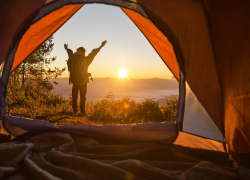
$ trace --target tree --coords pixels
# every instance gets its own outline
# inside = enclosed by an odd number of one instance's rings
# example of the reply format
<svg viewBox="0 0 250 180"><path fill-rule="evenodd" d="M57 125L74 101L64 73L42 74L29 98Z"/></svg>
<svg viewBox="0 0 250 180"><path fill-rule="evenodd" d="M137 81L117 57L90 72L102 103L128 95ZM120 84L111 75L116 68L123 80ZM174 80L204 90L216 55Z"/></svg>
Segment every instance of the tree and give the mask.
<svg viewBox="0 0 250 180"><path fill-rule="evenodd" d="M51 36L40 46L25 60L13 71L10 77L10 83L20 83L24 85L31 82L35 82L38 86L42 86L44 89L49 91L53 89L53 85L49 80L52 78L56 78L61 75L65 70L67 68L64 68L60 69L56 67L52 70L49 66L50 64L56 60L56 57L51 57L53 58L48 57L53 49L54 44L52 42L53 36ZM54 84L58 84L55 81Z"/></svg>

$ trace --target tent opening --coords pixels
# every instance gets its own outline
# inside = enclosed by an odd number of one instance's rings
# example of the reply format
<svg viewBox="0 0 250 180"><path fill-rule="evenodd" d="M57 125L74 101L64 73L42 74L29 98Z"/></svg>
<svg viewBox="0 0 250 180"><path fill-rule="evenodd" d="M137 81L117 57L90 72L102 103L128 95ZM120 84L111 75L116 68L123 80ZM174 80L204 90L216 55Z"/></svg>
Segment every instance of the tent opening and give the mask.
<svg viewBox="0 0 250 180"><path fill-rule="evenodd" d="M176 135L176 126L175 122L177 110L179 92L177 79L167 67L164 58L172 59L176 61L172 46L164 35L149 21L142 17L135 17L137 13L133 11L112 6L100 5L74 5L75 7L71 7L72 5L67 5L47 15L31 26L24 35L16 52L11 75L9 79L9 90L7 94L7 107L6 114L9 116L44 120L56 125L84 124L91 125L104 125L127 124L155 122L160 122L169 124L173 123L174 130ZM95 58L89 69L94 78L94 82L88 84L86 108L86 117L72 117L71 93L72 85L68 85L68 71L62 71L66 66L67 54L63 46L65 42L74 51L80 46L84 46L88 54L93 48L98 47L102 40L108 40L107 44ZM70 20L59 22L53 19L60 19L71 17L65 9L69 6L70 11L77 12ZM42 32L46 38L49 33L59 28L53 36L43 42L41 36ZM57 71L63 77L55 79L49 72ZM127 70L125 77L118 77L120 70ZM26 60L21 62L30 52L34 52ZM96 11L102 12L103 16L95 16ZM42 59L41 63L34 61L37 57ZM147 42L150 37L153 41ZM37 46L39 47L35 50L31 50ZM45 63L50 60L52 63ZM38 76L39 81L35 82ZM59 83L56 86L53 82ZM49 19L49 24L45 24ZM60 22L64 26L59 26ZM50 45L52 49L47 49ZM56 66L56 70L51 67ZM51 52L44 53L46 50ZM66 11L64 14L60 11ZM45 73L36 73L42 71ZM50 90L54 87L53 91Z"/></svg>

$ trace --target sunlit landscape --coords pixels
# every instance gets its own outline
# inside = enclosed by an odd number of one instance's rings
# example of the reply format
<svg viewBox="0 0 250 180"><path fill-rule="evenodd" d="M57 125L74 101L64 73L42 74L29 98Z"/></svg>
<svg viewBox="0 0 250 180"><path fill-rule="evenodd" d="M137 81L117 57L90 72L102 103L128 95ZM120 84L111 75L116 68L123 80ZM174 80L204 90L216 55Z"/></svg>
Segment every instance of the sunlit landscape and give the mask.
<svg viewBox="0 0 250 180"><path fill-rule="evenodd" d="M133 23L119 8L102 5L86 5L77 13L36 51L13 72L9 80L7 98L7 114L9 115L48 121L56 125L71 124L95 124L99 125L108 124L122 124L169 121L174 122L177 110L178 94L178 83L169 70L141 32L137 28ZM72 83L69 83L69 74L66 61L68 56L63 44L67 44L69 49L75 52L77 48L83 46L86 50L86 56L94 49L99 47L104 39L108 42L95 57L88 70L93 77L93 83L91 80L87 86L86 117L79 114L73 115L72 102ZM103 15L97 15L96 11Z"/></svg>

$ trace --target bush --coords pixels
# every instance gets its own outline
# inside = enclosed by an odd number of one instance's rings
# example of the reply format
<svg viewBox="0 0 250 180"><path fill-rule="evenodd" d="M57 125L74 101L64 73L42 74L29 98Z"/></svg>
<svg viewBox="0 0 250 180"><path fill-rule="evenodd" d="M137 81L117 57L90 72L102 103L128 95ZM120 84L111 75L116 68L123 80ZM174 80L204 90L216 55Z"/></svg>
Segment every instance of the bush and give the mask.
<svg viewBox="0 0 250 180"><path fill-rule="evenodd" d="M10 115L18 116L35 119L43 119L55 124L96 124L100 125L117 124L125 124L149 122L155 122L170 121L175 122L175 116L176 118L178 100L174 97L173 99L168 99L163 107L159 107L158 102L156 102L151 98L145 98L142 102L137 102L129 96L119 99L115 99L114 93L110 92L108 94L104 99L100 99L96 102L88 101L86 103L86 117L72 117L72 109L71 100L66 98L59 94L48 91L44 91L41 87L37 87L33 82L24 85L18 84L12 84L8 85L7 100L7 114Z"/></svg>
<svg viewBox="0 0 250 180"><path fill-rule="evenodd" d="M108 93L108 94L105 98L101 99L100 99L95 103L88 101L86 105L86 112L88 115L90 120L91 120L97 123L112 124L128 123L129 119L133 118L135 109L136 107L136 102L132 99L130 97L126 97L121 99L115 100L113 93Z"/></svg>
<svg viewBox="0 0 250 180"><path fill-rule="evenodd" d="M139 103L138 112L140 117L143 117L145 123L146 122L155 122L164 121L163 116L163 115L160 108L158 104L159 103L152 100L154 99L150 98L145 98L144 101L143 101Z"/></svg>
<svg viewBox="0 0 250 180"><path fill-rule="evenodd" d="M12 115L19 115L21 111L19 110L22 109L22 112L25 112L29 114L29 118L30 116L35 117L31 115L30 111L33 111L35 115L36 114L37 114L36 110L40 108L44 109L54 107L60 107L62 106L65 110L65 104L67 104L68 100L64 97L61 95L53 93L54 92L44 90L43 87L31 81L22 85L21 83L10 83L8 84L6 101L7 113L7 114Z"/></svg>
<svg viewBox="0 0 250 180"><path fill-rule="evenodd" d="M164 113L164 118L168 121L174 122L176 121L177 109L178 105L178 101L176 97L173 97L173 99L168 99L165 101L165 105L162 107L163 115Z"/></svg>
<svg viewBox="0 0 250 180"><path fill-rule="evenodd" d="M88 101L86 105L86 112L89 117L90 120L99 124L99 123L110 124L120 124L150 122L155 122L164 121L164 117L160 108L158 104L159 103L152 100L154 99L150 98L145 98L144 101L140 102L136 102L135 100L128 96L121 99L115 100L113 93L109 93L105 98L101 99L100 99L95 103Z"/></svg>

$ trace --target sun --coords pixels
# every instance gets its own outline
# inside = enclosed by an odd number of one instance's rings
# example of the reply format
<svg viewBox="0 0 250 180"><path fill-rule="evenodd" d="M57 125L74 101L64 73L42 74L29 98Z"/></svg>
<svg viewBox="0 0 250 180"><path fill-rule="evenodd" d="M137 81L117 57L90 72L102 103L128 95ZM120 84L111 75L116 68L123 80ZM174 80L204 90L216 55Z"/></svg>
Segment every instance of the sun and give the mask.
<svg viewBox="0 0 250 180"><path fill-rule="evenodd" d="M124 69L120 69L118 73L120 75L118 76L122 78L127 77L127 71Z"/></svg>

